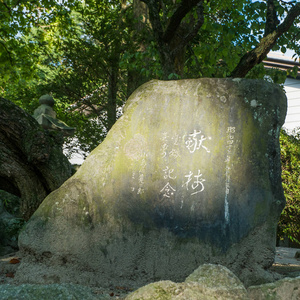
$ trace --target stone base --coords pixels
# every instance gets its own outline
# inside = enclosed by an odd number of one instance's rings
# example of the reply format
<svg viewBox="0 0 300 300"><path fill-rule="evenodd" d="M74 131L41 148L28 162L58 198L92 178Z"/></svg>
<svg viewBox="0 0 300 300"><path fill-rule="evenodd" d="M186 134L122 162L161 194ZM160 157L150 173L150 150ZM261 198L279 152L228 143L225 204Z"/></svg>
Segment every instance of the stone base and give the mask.
<svg viewBox="0 0 300 300"><path fill-rule="evenodd" d="M254 230L238 244L234 245L224 254L221 249L200 241L195 238L181 239L166 229L156 230L146 230L142 228L124 228L113 234L107 230L99 227L87 232L78 227L73 229L68 236L64 236L63 218L59 227L49 232L42 232L33 239L29 236L27 241L25 231L22 235L22 241L32 246L30 249L20 244L23 259L15 277L16 281L20 283L39 283L43 284L56 283L74 283L91 286L100 286L105 287L122 285L132 288L136 288L151 282L162 280L171 280L175 282L181 282L198 266L208 262L221 264L227 267L239 277L243 283L247 286L269 282L279 278L278 274L266 271L274 262L275 250L275 237L271 238L270 234L265 233L269 231L265 225Z"/></svg>

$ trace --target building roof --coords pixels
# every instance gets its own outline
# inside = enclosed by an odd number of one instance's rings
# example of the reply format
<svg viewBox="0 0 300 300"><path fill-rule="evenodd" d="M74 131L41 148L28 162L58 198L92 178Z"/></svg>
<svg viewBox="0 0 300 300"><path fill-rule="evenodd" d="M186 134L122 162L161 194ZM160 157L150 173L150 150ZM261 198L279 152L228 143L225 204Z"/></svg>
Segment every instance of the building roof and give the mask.
<svg viewBox="0 0 300 300"><path fill-rule="evenodd" d="M298 73L296 78L288 77L284 83L284 87L286 94L288 102L288 109L286 118L285 123L283 126L287 131L291 132L295 129L300 127L300 62L294 60L290 57L281 53L271 52L268 56L264 61L265 67L270 68L277 68L286 71L291 69L295 66L299 67L298 68Z"/></svg>
<svg viewBox="0 0 300 300"><path fill-rule="evenodd" d="M294 66L297 66L298 68L297 76L296 79L300 79L300 62L298 61L296 61L288 57L271 53L267 58L263 61L266 68L275 68L286 71L293 69Z"/></svg>

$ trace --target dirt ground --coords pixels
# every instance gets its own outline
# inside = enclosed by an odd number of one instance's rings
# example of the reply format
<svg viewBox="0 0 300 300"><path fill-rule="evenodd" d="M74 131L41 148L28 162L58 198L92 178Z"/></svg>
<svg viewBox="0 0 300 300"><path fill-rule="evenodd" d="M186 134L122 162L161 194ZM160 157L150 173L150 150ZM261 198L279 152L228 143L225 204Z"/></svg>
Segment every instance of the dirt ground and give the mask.
<svg viewBox="0 0 300 300"><path fill-rule="evenodd" d="M286 276L287 277L295 277L300 276L300 258L295 258L295 255L298 250L300 254L300 249L293 248L277 247L276 252L275 261L271 269L271 270ZM22 259L17 252L0 257L0 284L14 284L14 275ZM118 299L123 297L120 295L125 295L131 291L119 290L115 288L110 291L108 290L98 291L113 296ZM115 297L117 295L122 297Z"/></svg>
<svg viewBox="0 0 300 300"><path fill-rule="evenodd" d="M295 277L300 276L300 257L295 259L295 255L298 251L300 255L300 249L294 248L277 247L276 252L275 261L271 269L272 270L276 272L284 275L288 277Z"/></svg>

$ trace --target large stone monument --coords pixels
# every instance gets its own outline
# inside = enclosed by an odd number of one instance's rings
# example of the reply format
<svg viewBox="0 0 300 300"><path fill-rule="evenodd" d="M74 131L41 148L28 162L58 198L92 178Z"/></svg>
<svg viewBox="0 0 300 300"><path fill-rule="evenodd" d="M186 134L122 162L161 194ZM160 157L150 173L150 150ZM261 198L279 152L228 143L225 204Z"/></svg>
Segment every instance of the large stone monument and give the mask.
<svg viewBox="0 0 300 300"><path fill-rule="evenodd" d="M182 281L200 265L207 262L224 264L247 285L273 280L273 275L267 271L274 259L277 222L285 203L281 182L279 135L286 113L286 98L280 87L260 80L230 79L196 79L175 81L151 81L138 88L128 100L123 115L112 128L104 142L92 152L74 176L46 198L19 237L19 246L24 258L15 278L21 282L69 282L94 285L140 286L151 281L164 280Z"/></svg>

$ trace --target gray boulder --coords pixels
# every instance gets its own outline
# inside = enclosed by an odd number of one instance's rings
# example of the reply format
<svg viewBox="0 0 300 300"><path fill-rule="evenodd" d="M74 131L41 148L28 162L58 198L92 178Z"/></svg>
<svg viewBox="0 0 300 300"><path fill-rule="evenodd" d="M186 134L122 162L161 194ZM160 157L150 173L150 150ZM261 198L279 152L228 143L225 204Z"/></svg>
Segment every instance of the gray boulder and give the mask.
<svg viewBox="0 0 300 300"><path fill-rule="evenodd" d="M248 299L247 291L239 279L229 270L225 267L219 265L205 264L196 269L183 283L175 283L171 281L161 281L149 284L137 290L126 297L126 300L136 300L140 299L147 300L159 299L164 300L196 300L203 299L207 300L220 299L232 299L247 300Z"/></svg>
<svg viewBox="0 0 300 300"><path fill-rule="evenodd" d="M296 300L300 299L300 277L295 278L286 278L270 283L257 286L252 286L248 288L248 292L250 299L257 300L287 300L285 299L292 300Z"/></svg>
<svg viewBox="0 0 300 300"><path fill-rule="evenodd" d="M230 79L196 79L175 81L152 81L142 86L133 93L126 105L124 114L109 132L105 141L92 152L74 176L46 198L32 217L19 237L20 252L23 258L15 277L19 282L44 283L68 282L101 286L120 285L135 288L154 281L165 280L181 282L202 263L217 263L226 266L238 276L246 286L272 281L277 276L267 271L274 261L277 222L285 202L281 181L279 133L286 114L286 98L280 87L260 80Z"/></svg>
<svg viewBox="0 0 300 300"><path fill-rule="evenodd" d="M300 277L295 278L286 278L276 281L275 282L257 286L252 286L248 288L248 292L250 299L257 300L284 300L288 299L289 300L296 300L300 299Z"/></svg>
<svg viewBox="0 0 300 300"><path fill-rule="evenodd" d="M18 197L10 193L3 190L0 190L0 202L1 200L0 209L0 214L2 214L2 212L7 212L12 215L16 217L21 217L20 209L21 199Z"/></svg>
<svg viewBox="0 0 300 300"><path fill-rule="evenodd" d="M0 190L0 256L16 251L18 248L18 238L19 232L24 224L24 220L19 217L19 213L20 199L17 197L4 191Z"/></svg>
<svg viewBox="0 0 300 300"><path fill-rule="evenodd" d="M296 300L300 299L300 277L296 278L287 278L271 283L250 287L246 290L244 286L241 282L230 270L225 267L220 265L204 264L195 270L184 282L176 283L169 280L154 282L140 288L126 296L128 292L125 287L115 287L115 289L105 289L98 287L93 288L72 284L50 284L46 285L34 284L23 284L19 285L5 284L0 285L0 299L5 300L20 300L75 299L96 300L115 299L138 300L138 299L149 300L157 299L158 300L194 300L203 299L208 300L212 299L225 300L229 299L244 300L283 300L287 299Z"/></svg>
<svg viewBox="0 0 300 300"><path fill-rule="evenodd" d="M55 299L64 300L85 300L108 299L110 298L99 295L96 295L90 288L82 286L71 284L65 284L57 285L59 284L44 285L40 285L24 284L17 286L6 284L0 286L0 299L3 300L51 300Z"/></svg>

